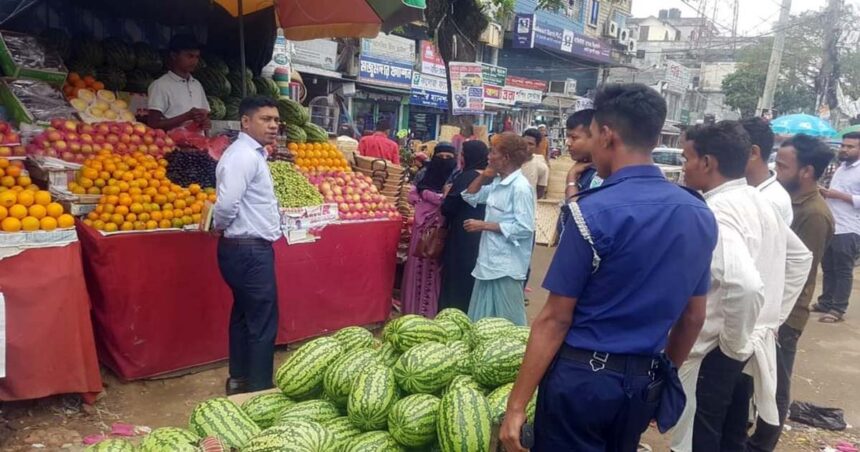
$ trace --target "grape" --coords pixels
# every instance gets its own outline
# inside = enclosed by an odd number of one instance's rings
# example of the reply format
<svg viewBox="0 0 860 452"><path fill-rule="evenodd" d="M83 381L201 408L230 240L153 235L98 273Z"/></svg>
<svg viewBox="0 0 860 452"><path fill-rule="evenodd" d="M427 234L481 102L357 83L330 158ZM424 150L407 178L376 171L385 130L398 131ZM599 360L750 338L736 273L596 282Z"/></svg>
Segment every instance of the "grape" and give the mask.
<svg viewBox="0 0 860 452"><path fill-rule="evenodd" d="M179 149L166 154L165 158L168 162L167 171L167 178L174 183L186 187L192 184L198 184L202 187L215 187L216 183L216 172L217 162L209 156L207 152L191 149Z"/></svg>
<svg viewBox="0 0 860 452"><path fill-rule="evenodd" d="M323 204L323 197L317 189L307 179L304 175L297 171L291 163L278 161L269 163L270 172L273 180L275 194L279 205L286 208L305 207L319 205Z"/></svg>

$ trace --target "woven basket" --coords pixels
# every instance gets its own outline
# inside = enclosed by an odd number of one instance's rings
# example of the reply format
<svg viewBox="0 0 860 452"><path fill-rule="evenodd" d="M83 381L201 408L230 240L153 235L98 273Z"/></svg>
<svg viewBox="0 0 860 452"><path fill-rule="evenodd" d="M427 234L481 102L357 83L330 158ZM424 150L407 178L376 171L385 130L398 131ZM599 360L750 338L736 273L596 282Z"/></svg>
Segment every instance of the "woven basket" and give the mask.
<svg viewBox="0 0 860 452"><path fill-rule="evenodd" d="M552 200L561 200L565 199L566 181L567 175L570 169L575 163L569 156L565 154L549 162L550 171L546 198Z"/></svg>
<svg viewBox="0 0 860 452"><path fill-rule="evenodd" d="M556 246L558 237L557 225L560 214L560 209L559 202L554 200L547 200L543 199L538 201L536 208L536 235L535 239L537 244L549 246Z"/></svg>

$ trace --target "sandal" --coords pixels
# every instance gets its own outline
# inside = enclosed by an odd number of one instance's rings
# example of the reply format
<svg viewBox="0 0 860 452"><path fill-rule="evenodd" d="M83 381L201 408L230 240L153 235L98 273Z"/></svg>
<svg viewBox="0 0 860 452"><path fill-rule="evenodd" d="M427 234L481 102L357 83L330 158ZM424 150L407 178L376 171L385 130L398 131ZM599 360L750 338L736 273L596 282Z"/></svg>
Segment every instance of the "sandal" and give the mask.
<svg viewBox="0 0 860 452"><path fill-rule="evenodd" d="M835 311L829 311L822 316L818 321L822 323L833 324L838 323L843 321L843 315Z"/></svg>
<svg viewBox="0 0 860 452"><path fill-rule="evenodd" d="M825 307L822 303L814 303L810 308L811 311L817 313L827 313L831 311Z"/></svg>

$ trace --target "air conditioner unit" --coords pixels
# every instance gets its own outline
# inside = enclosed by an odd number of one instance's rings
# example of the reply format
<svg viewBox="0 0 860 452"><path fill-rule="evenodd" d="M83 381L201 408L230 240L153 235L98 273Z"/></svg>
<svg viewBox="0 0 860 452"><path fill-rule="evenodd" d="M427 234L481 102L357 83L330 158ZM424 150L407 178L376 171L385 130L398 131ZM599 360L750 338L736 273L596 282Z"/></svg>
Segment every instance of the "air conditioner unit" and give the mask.
<svg viewBox="0 0 860 452"><path fill-rule="evenodd" d="M630 40L631 36L631 32L629 28L622 28L619 30L618 37L619 41L621 44L625 44Z"/></svg>
<svg viewBox="0 0 860 452"><path fill-rule="evenodd" d="M574 79L568 79L564 81L550 81L548 87L548 93L560 96L571 97L576 96L576 89L577 81Z"/></svg>
<svg viewBox="0 0 860 452"><path fill-rule="evenodd" d="M620 28L618 23L614 21L607 21L605 27L604 32L604 36L612 38L618 38Z"/></svg>
<svg viewBox="0 0 860 452"><path fill-rule="evenodd" d="M627 52L630 54L637 54L638 52L638 41L634 39L631 39L626 43L627 47Z"/></svg>

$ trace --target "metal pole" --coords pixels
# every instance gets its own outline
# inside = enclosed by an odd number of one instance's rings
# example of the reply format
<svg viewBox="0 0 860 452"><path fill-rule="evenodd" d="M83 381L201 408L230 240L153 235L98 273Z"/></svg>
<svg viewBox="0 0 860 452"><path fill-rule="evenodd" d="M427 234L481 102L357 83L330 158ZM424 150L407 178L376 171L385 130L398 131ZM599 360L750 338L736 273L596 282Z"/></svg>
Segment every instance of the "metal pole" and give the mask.
<svg viewBox="0 0 860 452"><path fill-rule="evenodd" d="M247 87L246 80L246 63L244 31L244 22L243 18L244 14L243 7L243 0L238 0L239 37L240 53L241 79L242 83L241 91L243 99L247 95L246 88Z"/></svg>
<svg viewBox="0 0 860 452"><path fill-rule="evenodd" d="M773 109L774 98L780 71L781 62L783 54L785 42L785 34L790 14L791 4L791 0L783 0L780 12L779 21L777 25L777 31L775 35L771 54L764 91L759 103L757 114L760 114L764 109L769 111Z"/></svg>

